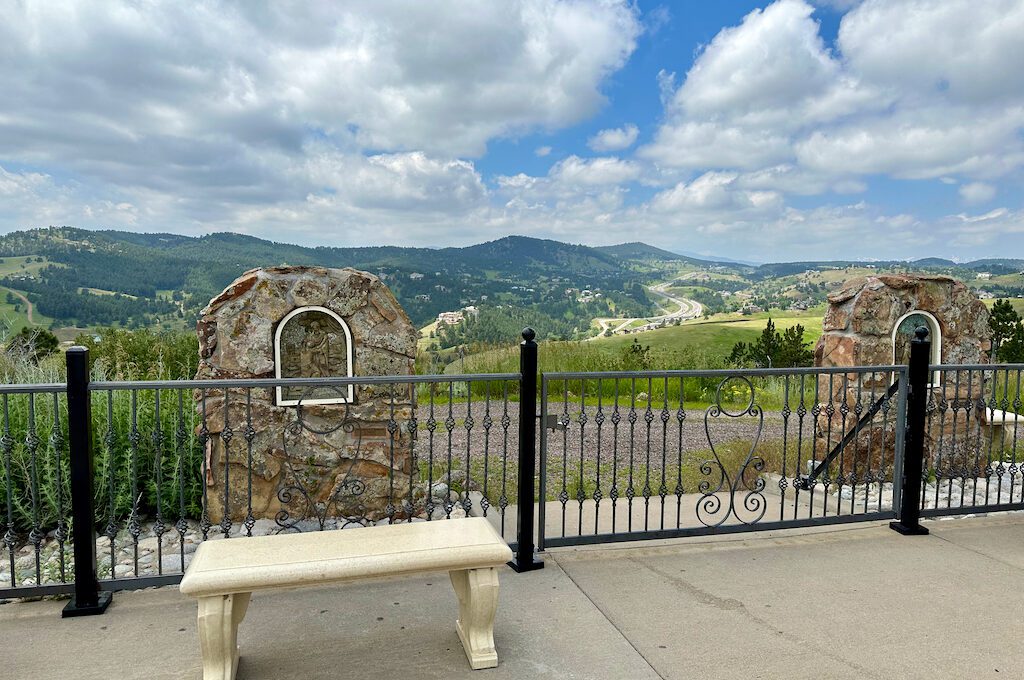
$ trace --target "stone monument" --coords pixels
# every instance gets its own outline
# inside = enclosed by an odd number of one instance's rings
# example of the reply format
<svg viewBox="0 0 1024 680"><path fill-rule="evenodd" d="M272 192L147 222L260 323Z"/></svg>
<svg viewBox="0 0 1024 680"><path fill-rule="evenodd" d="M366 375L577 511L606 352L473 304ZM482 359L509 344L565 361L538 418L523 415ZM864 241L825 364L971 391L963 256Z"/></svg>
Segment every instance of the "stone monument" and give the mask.
<svg viewBox="0 0 1024 680"><path fill-rule="evenodd" d="M202 419L199 436L205 447L206 512L211 523L247 522L263 518L274 519L284 529L300 527L302 522L350 521L403 516L402 495L391 490L408 488L413 465L412 448L413 397L411 384L374 384L371 377L413 374L418 333L390 291L377 277L363 271L306 266L283 266L250 270L234 281L204 309L197 325L200 359L196 379L321 378L367 377L367 383L256 388L205 389L196 391L196 409Z"/></svg>
<svg viewBox="0 0 1024 680"><path fill-rule="evenodd" d="M823 321L823 332L814 351L814 365L819 367L907 365L911 340L916 329L922 325L928 328L931 342L931 365L987 363L990 344L989 312L979 298L961 282L947 276L895 274L860 277L846 282L841 289L828 296L829 307ZM837 412L846 408L846 431L855 426L858 400L863 411L871 405L864 403L865 393L880 396L890 387L892 373L881 371L861 376L859 383L857 374L821 375L818 380L819 402L832 406L831 425L826 411L818 414L815 451L818 457L826 455L829 443L836 444L844 434ZM888 429L883 433L876 424L862 430L844 458L844 473L858 464L860 470L891 466L895 447L895 418L891 415ZM976 380L970 387L965 381L957 388L936 371L932 383L933 398L959 404L978 403L984 389ZM941 430L948 434L952 425L951 410L932 416L933 427L925 443L926 468L932 455L932 438ZM871 450L871 460L857 453ZM959 427L967 427L961 414Z"/></svg>

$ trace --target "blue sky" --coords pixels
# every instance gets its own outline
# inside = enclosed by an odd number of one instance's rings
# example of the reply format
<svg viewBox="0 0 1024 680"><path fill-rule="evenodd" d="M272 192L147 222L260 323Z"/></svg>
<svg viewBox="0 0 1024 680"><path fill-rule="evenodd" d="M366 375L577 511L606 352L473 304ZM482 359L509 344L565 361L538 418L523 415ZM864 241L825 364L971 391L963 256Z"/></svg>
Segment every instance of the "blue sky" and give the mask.
<svg viewBox="0 0 1024 680"><path fill-rule="evenodd" d="M596 245L637 240L676 250L756 260L948 257L1024 257L1024 0L825 0L628 2L616 0L366 1L345 3L146 3L27 2L0 5L0 231L55 224L191 234L231 231L289 242L323 245L461 245L518 234Z"/></svg>

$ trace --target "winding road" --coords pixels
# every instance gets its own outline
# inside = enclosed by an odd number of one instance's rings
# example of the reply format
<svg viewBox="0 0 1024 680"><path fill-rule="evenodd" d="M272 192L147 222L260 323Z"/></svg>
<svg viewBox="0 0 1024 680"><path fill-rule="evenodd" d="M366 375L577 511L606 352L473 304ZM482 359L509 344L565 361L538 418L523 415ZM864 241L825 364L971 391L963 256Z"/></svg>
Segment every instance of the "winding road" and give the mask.
<svg viewBox="0 0 1024 680"><path fill-rule="evenodd" d="M29 301L27 297L21 293L15 290L11 289L7 289L23 301L26 306L27 314L27 319L30 325L34 325L33 312L33 304Z"/></svg>
<svg viewBox="0 0 1024 680"><path fill-rule="evenodd" d="M703 312L703 308L701 304L695 301L670 294L666 290L673 282L671 281L647 287L647 291L662 299L657 303L665 313L657 316L637 318L601 318L595 319L600 327L599 335L587 339L592 341L603 336L610 329L612 335L624 332L628 326L639 320L643 320L647 322L636 330L648 330L664 322L670 322L676 319L686 320L699 317ZM672 311L666 307L665 302L678 306L678 310Z"/></svg>

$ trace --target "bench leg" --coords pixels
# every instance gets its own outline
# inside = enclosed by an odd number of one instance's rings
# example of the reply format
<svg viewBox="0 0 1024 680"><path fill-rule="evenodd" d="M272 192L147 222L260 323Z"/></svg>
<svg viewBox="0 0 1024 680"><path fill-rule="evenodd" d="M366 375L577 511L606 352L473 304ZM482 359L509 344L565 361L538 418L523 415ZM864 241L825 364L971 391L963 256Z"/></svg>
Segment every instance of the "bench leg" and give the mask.
<svg viewBox="0 0 1024 680"><path fill-rule="evenodd" d="M237 628L245 615L250 599L250 593L237 593L203 598L198 599L198 629L202 659L204 680L234 680L238 662Z"/></svg>
<svg viewBox="0 0 1024 680"><path fill-rule="evenodd" d="M493 636L493 625L497 608L499 583L496 568L491 568L451 571L449 573L459 604L459 617L456 623L457 631L473 670L497 667L497 658Z"/></svg>

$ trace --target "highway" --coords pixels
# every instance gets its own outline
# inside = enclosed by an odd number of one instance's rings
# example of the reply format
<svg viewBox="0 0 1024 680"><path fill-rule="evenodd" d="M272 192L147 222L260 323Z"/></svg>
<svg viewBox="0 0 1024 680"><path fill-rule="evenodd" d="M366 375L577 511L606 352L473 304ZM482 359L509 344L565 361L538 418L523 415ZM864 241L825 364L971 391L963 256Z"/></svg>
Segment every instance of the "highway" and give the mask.
<svg viewBox="0 0 1024 680"><path fill-rule="evenodd" d="M648 330L658 326L663 322L670 323L676 319L684 320L698 318L703 312L702 305L695 301L670 294L665 290L674 282L670 281L647 287L648 292L660 298L657 304L665 313L657 316L638 318L603 318L595 319L601 328L598 335L587 339L593 340L603 336L607 330L611 329L612 335L624 332L628 326L639 320L644 320L645 324L630 332ZM679 307L674 311L667 305Z"/></svg>

